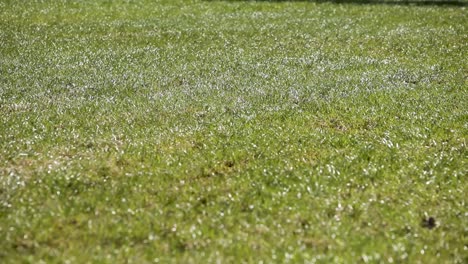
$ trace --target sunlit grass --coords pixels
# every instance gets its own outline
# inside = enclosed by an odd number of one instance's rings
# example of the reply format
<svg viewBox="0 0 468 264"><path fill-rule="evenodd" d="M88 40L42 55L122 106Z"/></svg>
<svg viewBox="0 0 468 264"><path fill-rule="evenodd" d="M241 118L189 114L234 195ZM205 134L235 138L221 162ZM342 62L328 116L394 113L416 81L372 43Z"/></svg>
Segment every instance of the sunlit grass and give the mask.
<svg viewBox="0 0 468 264"><path fill-rule="evenodd" d="M300 1L45 1L20 2L0 0L0 238L0 262L15 262L169 262L186 263L223 262L418 263L465 263L467 259L467 108L467 5L435 5L364 4Z"/></svg>

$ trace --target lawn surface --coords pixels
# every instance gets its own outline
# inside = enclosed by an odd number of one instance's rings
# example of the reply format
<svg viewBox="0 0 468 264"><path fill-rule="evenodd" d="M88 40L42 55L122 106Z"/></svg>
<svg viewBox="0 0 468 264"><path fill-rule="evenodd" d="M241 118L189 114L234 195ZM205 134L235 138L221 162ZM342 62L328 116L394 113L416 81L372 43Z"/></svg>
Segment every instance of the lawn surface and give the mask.
<svg viewBox="0 0 468 264"><path fill-rule="evenodd" d="M127 262L230 263L468 263L468 162L467 152L468 124L468 6L466 1L381 2L245 1L151 0L127 1L20 1L0 0L0 238L0 263Z"/></svg>

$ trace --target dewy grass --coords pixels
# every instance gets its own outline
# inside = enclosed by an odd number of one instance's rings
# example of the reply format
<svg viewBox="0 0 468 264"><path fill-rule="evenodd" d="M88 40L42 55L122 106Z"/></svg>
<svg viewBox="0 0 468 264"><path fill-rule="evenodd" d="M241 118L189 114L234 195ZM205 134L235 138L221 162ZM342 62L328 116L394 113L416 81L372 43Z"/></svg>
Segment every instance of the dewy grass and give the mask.
<svg viewBox="0 0 468 264"><path fill-rule="evenodd" d="M467 46L468 41L466 1L367 2L289 1L204 1L188 0L130 1L0 1L0 238L0 263L32 262L71 263L95 262L260 263L466 263L468 259L467 162Z"/></svg>

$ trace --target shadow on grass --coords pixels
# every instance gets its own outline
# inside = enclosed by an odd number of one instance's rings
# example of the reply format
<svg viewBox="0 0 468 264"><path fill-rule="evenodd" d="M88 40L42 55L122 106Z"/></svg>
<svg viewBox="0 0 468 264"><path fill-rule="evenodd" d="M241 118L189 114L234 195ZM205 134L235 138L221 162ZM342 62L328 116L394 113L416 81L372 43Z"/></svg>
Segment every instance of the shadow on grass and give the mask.
<svg viewBox="0 0 468 264"><path fill-rule="evenodd" d="M238 2L304 2L327 3L348 4L371 5L396 5L419 6L447 6L464 7L468 6L468 0L205 0L208 1L215 1Z"/></svg>

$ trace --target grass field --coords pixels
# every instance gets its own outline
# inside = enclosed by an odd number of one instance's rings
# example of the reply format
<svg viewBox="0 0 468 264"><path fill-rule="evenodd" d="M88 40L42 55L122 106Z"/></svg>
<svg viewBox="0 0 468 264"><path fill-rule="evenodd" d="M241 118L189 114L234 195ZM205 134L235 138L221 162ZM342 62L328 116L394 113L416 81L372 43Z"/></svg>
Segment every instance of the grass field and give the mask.
<svg viewBox="0 0 468 264"><path fill-rule="evenodd" d="M0 0L0 239L0 263L155 263L468 263L468 162L466 141L468 136L468 20L467 1L364 2L292 1L202 1L194 0L90 1L20 1Z"/></svg>

